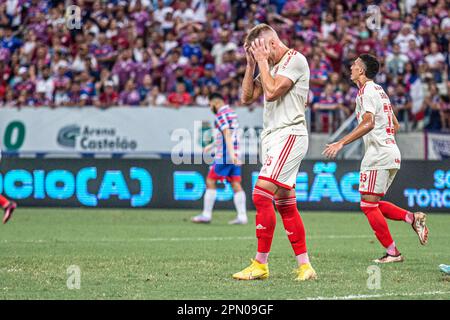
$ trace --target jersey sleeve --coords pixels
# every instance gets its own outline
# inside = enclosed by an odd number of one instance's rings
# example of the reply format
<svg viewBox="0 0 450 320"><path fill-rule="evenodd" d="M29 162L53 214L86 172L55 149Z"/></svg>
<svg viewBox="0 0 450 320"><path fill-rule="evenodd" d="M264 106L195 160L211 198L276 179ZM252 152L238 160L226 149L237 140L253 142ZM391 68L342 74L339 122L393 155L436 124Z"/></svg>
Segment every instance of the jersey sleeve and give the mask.
<svg viewBox="0 0 450 320"><path fill-rule="evenodd" d="M308 70L308 66L306 60L301 57L297 52L296 54L290 55L286 61L280 67L277 74L288 78L295 84L299 78Z"/></svg>
<svg viewBox="0 0 450 320"><path fill-rule="evenodd" d="M369 112L375 115L376 113L376 105L373 97L369 94L363 94L361 97L361 104L362 114L366 113L364 112Z"/></svg>
<svg viewBox="0 0 450 320"><path fill-rule="evenodd" d="M226 113L224 113L222 114L217 116L216 120L217 122L218 128L221 130L219 131L224 131L225 129L229 129L229 125L227 120L227 116Z"/></svg>

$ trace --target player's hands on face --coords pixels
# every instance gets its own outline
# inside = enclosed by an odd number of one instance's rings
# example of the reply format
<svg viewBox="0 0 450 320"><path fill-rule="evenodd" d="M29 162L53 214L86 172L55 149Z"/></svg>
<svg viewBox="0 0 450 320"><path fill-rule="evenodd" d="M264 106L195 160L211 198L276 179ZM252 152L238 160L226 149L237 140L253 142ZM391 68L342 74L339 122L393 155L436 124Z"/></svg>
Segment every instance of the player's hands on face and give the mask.
<svg viewBox="0 0 450 320"><path fill-rule="evenodd" d="M251 49L250 49L253 56L257 62L261 61L268 60L270 53L269 47L268 46L263 38L258 38L253 41L251 45Z"/></svg>
<svg viewBox="0 0 450 320"><path fill-rule="evenodd" d="M327 143L325 150L321 153L324 155L328 158L331 159L335 159L337 155L338 152L343 148L343 144L339 142L334 142L336 143L328 144Z"/></svg>
<svg viewBox="0 0 450 320"><path fill-rule="evenodd" d="M253 66L257 65L256 64L256 62L253 56L253 55L250 50L251 48L250 44L246 43L244 46L245 54L246 52L246 57L248 65Z"/></svg>

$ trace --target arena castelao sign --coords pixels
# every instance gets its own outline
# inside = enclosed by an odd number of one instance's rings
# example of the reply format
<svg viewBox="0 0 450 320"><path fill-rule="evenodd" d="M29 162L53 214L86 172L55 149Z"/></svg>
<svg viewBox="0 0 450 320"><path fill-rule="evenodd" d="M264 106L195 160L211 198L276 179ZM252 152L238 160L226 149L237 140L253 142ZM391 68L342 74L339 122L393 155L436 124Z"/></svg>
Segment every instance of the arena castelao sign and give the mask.
<svg viewBox="0 0 450 320"><path fill-rule="evenodd" d="M83 151L94 152L102 151L111 152L131 152L136 150L138 146L138 142L125 136L120 136L117 129L113 127L91 127L87 126L81 127L77 125L71 125L60 128L57 139L59 145L65 147L78 149Z"/></svg>

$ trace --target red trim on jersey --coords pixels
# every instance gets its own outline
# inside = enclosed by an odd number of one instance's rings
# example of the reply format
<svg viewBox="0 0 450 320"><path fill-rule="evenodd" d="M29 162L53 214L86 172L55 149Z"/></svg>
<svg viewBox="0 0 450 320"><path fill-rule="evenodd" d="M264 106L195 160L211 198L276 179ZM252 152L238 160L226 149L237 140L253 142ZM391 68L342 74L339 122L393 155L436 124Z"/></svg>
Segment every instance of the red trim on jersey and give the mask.
<svg viewBox="0 0 450 320"><path fill-rule="evenodd" d="M361 89L361 95L365 94L364 93L364 90L366 86L367 82L366 82Z"/></svg>
<svg viewBox="0 0 450 320"><path fill-rule="evenodd" d="M360 194L365 195L371 195L383 197L385 194L383 193L378 193L368 192L364 192L360 191Z"/></svg>
<svg viewBox="0 0 450 320"><path fill-rule="evenodd" d="M358 91L357 97L358 95L358 97L364 94L364 90L367 83L367 81Z"/></svg>
<svg viewBox="0 0 450 320"><path fill-rule="evenodd" d="M281 150L280 156L277 160L274 166L274 169L272 173L271 178L273 178L276 170L277 170L278 165L280 161L283 157L286 150L290 142L291 136L289 136L283 147L282 152Z"/></svg>
<svg viewBox="0 0 450 320"><path fill-rule="evenodd" d="M289 186L287 185L270 178L262 176L259 176L258 179L259 179L270 182L274 183L276 185L286 189L290 190L294 188L293 186Z"/></svg>
<svg viewBox="0 0 450 320"><path fill-rule="evenodd" d="M284 155L283 158L279 164L278 169L276 169L276 174L274 171L272 174L271 178L276 179L274 180L278 179L279 176L291 151L296 139L296 136L291 135L290 138L291 141L287 149L286 150Z"/></svg>

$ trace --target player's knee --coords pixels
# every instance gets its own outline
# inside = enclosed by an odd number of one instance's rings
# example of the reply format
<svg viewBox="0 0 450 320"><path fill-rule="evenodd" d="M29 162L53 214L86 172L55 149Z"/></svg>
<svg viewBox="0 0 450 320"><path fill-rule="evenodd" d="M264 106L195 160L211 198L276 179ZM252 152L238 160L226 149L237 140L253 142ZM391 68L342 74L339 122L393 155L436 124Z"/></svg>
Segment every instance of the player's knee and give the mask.
<svg viewBox="0 0 450 320"><path fill-rule="evenodd" d="M262 208L273 205L273 193L264 189L260 188L256 186L253 191L252 195L252 199L254 204L257 209Z"/></svg>
<svg viewBox="0 0 450 320"><path fill-rule="evenodd" d="M209 177L206 181L206 185L208 189L216 189L216 181L212 179L209 179Z"/></svg>
<svg viewBox="0 0 450 320"><path fill-rule="evenodd" d="M270 204L272 204L272 200L270 198L263 196L262 195L253 193L252 195L252 199L254 204L257 209L261 207L264 207Z"/></svg>
<svg viewBox="0 0 450 320"><path fill-rule="evenodd" d="M236 193L242 191L243 189L240 182L233 182L231 185L234 192Z"/></svg>
<svg viewBox="0 0 450 320"><path fill-rule="evenodd" d="M360 203L360 207L363 213L367 215L368 214L374 210L374 209L378 208L379 204L378 202L372 202L364 200L363 199Z"/></svg>

